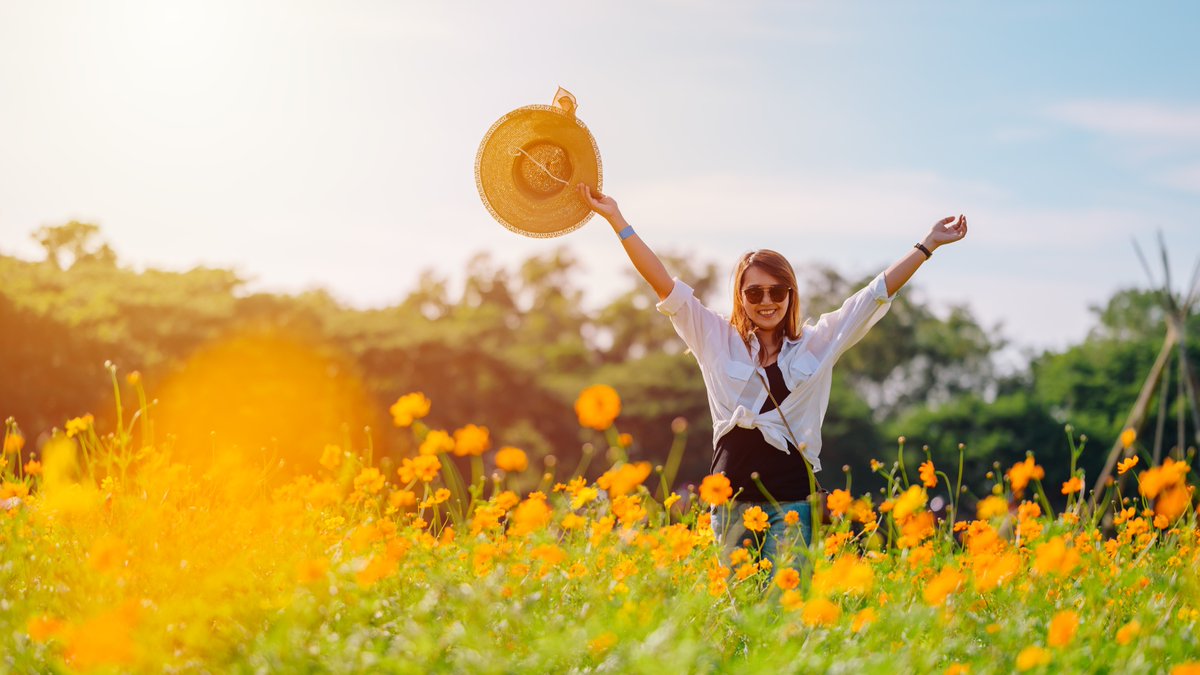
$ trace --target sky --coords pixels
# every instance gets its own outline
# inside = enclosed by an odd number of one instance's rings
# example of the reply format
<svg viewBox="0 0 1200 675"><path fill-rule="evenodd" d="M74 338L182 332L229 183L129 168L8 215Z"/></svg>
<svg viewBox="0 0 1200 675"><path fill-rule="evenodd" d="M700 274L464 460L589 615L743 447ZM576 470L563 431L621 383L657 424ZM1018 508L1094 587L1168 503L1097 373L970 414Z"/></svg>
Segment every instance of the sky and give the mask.
<svg viewBox="0 0 1200 675"><path fill-rule="evenodd" d="M184 270L198 265L236 269L256 289L290 293L321 287L353 307L378 307L401 301L427 268L460 283L469 258L484 250L506 266L565 245L582 260L589 303L599 304L627 287L629 262L602 218L557 240L525 239L494 222L480 201L473 175L475 153L490 124L512 109L549 101L559 85L571 90L603 156L604 187L650 247L731 268L741 251L769 247L784 253L798 270L823 263L853 277L874 274L908 252L941 216L967 214L969 237L936 253L905 288L942 311L960 303L1013 344L1010 354L1062 348L1083 338L1095 323L1088 306L1102 303L1117 289L1148 285L1131 242L1151 252L1161 230L1178 281L1200 256L1200 5L1188 2L907 2L903 3L647 0L602 2L342 2L231 0L0 0L0 253L38 259L31 231L73 219L96 223L127 265Z"/></svg>

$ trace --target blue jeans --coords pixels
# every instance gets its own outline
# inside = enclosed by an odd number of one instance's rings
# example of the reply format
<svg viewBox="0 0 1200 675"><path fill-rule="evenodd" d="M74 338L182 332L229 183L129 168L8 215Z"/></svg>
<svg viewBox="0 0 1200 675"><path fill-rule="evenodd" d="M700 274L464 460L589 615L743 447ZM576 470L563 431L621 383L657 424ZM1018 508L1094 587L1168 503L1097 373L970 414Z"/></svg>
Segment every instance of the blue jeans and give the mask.
<svg viewBox="0 0 1200 675"><path fill-rule="evenodd" d="M743 545L745 540L749 540L749 548L756 551L761 545L761 557L776 563L776 556L781 552L806 547L812 538L812 520L811 505L806 501L779 502L777 509L772 503L748 502L735 502L711 509L711 521L714 534L723 547L723 557L726 562L734 549ZM744 512L754 506L759 506L768 516L768 527L764 532L756 533L744 527ZM785 517L788 512L796 512L800 521L791 527L786 524ZM798 566L804 565L807 559L797 551L791 561Z"/></svg>

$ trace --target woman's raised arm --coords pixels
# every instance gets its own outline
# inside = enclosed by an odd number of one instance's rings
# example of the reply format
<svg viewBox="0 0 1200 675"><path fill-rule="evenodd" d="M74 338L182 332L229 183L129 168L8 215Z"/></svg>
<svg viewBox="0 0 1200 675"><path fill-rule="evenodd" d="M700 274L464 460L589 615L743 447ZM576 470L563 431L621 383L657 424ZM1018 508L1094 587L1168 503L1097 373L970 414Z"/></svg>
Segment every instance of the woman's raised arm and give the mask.
<svg viewBox="0 0 1200 675"><path fill-rule="evenodd" d="M909 280L916 270L929 256L915 247L902 258L893 263L885 272L886 291L889 297L894 295ZM967 234L967 219L961 214L957 220L953 217L947 217L937 222L921 243L930 254L942 245L959 241Z"/></svg>
<svg viewBox="0 0 1200 675"><path fill-rule="evenodd" d="M621 213L616 202L612 197L594 192L586 184L580 183L577 187L580 196L591 209L605 218L616 232L622 235L622 242L626 252L637 271L651 286L661 301L669 295L674 285L673 279L657 256L640 237L633 233L632 229Z"/></svg>

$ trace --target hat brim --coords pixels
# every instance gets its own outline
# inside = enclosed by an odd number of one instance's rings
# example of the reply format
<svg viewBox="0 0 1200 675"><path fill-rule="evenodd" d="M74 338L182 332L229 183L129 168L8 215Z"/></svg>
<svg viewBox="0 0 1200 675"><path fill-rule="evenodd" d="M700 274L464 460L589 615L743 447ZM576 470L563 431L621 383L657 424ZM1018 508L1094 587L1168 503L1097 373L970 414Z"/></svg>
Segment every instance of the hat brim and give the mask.
<svg viewBox="0 0 1200 675"><path fill-rule="evenodd" d="M513 110L496 121L485 135L478 149L475 166L477 188L484 205L496 220L510 230L529 237L542 238L559 236L581 228L594 213L577 195L574 186L582 182L599 191L602 187L602 165L595 140L583 122L554 106L532 105ZM542 181L533 187L522 177L544 172L518 151L529 149L550 144L561 159L554 167L559 172L555 177L565 184L541 174Z"/></svg>

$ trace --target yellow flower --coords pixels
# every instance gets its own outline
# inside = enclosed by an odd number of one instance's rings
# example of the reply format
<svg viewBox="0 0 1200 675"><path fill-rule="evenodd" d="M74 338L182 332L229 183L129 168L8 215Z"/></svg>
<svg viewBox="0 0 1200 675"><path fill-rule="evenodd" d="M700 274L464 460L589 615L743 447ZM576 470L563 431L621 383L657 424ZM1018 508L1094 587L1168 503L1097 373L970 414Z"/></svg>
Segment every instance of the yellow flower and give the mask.
<svg viewBox="0 0 1200 675"><path fill-rule="evenodd" d="M1136 441L1137 435L1136 431L1130 427L1122 431L1120 435L1120 440L1122 447L1127 449L1132 446L1135 441Z"/></svg>
<svg viewBox="0 0 1200 675"><path fill-rule="evenodd" d="M935 469L931 460L927 460L919 466L919 475L925 487L930 488L936 487L937 483L937 478Z"/></svg>
<svg viewBox="0 0 1200 675"><path fill-rule="evenodd" d="M861 595L869 592L874 582L874 571L870 564L861 560L856 554L846 554L838 557L830 567L818 569L813 575L812 587L815 592L822 595L827 595L837 592L842 592Z"/></svg>
<svg viewBox="0 0 1200 675"><path fill-rule="evenodd" d="M804 605L803 599L800 593L794 590L786 590L781 597L781 605L786 609L790 611L795 611L801 609Z"/></svg>
<svg viewBox="0 0 1200 675"><path fill-rule="evenodd" d="M342 460L342 451L338 445L327 444L324 448L321 456L319 462L322 466L330 470L337 468L340 464Z"/></svg>
<svg viewBox="0 0 1200 675"><path fill-rule="evenodd" d="M68 438L72 438L76 435L82 433L94 425L94 417L90 413L70 420L66 423L66 433Z"/></svg>
<svg viewBox="0 0 1200 675"><path fill-rule="evenodd" d="M1077 476L1074 476L1067 481L1063 483L1061 491L1063 495L1068 495L1079 492L1083 489L1083 482L1081 478Z"/></svg>
<svg viewBox="0 0 1200 675"><path fill-rule="evenodd" d="M969 664L954 663L947 667L944 675L968 675L970 672L970 668Z"/></svg>
<svg viewBox="0 0 1200 675"><path fill-rule="evenodd" d="M621 409L620 399L616 391L608 385L594 385L583 390L575 403L575 410L581 426L603 431L611 427Z"/></svg>
<svg viewBox="0 0 1200 675"><path fill-rule="evenodd" d="M523 471L528 467L528 461L526 453L522 450L516 447L506 446L497 451L495 458L496 467L509 473L515 473Z"/></svg>
<svg viewBox="0 0 1200 675"><path fill-rule="evenodd" d="M416 480L424 482L432 482L441 468L441 463L436 455L419 455L415 458L402 458L402 465L397 471L402 483L408 484Z"/></svg>
<svg viewBox="0 0 1200 675"><path fill-rule="evenodd" d="M876 459L870 459L870 467L872 472L876 472L883 468L884 464Z"/></svg>
<svg viewBox="0 0 1200 675"><path fill-rule="evenodd" d="M1030 646L1022 650L1018 655L1016 661L1016 666L1018 670L1023 672L1050 663L1051 659L1051 655L1049 651L1037 646Z"/></svg>
<svg viewBox="0 0 1200 675"><path fill-rule="evenodd" d="M1069 610L1064 610L1057 613L1052 619L1049 627L1047 644L1052 647L1060 647L1069 644L1075 635L1079 622L1079 618L1076 612Z"/></svg>
<svg viewBox="0 0 1200 675"><path fill-rule="evenodd" d="M997 496L988 496L979 502L977 506L977 518L981 520L988 520L994 517L1002 516L1007 514L1009 509L1008 503L1004 498Z"/></svg>
<svg viewBox="0 0 1200 675"><path fill-rule="evenodd" d="M1123 460L1118 463L1118 472L1121 476L1134 467L1139 463L1139 457L1136 455Z"/></svg>
<svg viewBox="0 0 1200 675"><path fill-rule="evenodd" d="M733 493L730 482L727 477L722 474L714 474L705 477L702 482L699 491L701 499L712 506L720 506L726 503Z"/></svg>
<svg viewBox="0 0 1200 675"><path fill-rule="evenodd" d="M674 504L681 500L681 496L677 493L673 493L664 500L663 504L664 508L669 510Z"/></svg>
<svg viewBox="0 0 1200 675"><path fill-rule="evenodd" d="M389 409L393 417L394 422L397 427L404 428L411 426L415 420L425 417L430 412L431 401L418 391L401 396Z"/></svg>
<svg viewBox="0 0 1200 675"><path fill-rule="evenodd" d="M614 646L618 640L618 636L614 633L610 631L602 634L596 638L590 641L588 646L589 650L593 656L598 656L606 652Z"/></svg>
<svg viewBox="0 0 1200 675"><path fill-rule="evenodd" d="M454 431L454 439L455 443L454 452L455 456L480 456L490 447L489 432L487 427L482 427L471 424Z"/></svg>
<svg viewBox="0 0 1200 675"><path fill-rule="evenodd" d="M746 510L743 515L743 523L746 528L754 532L762 532L768 527L768 518L766 513L761 507L753 506Z"/></svg>
<svg viewBox="0 0 1200 675"><path fill-rule="evenodd" d="M436 455L451 452L455 450L456 444L454 439L448 432L441 430L430 430L420 444L418 452L422 455Z"/></svg>
<svg viewBox="0 0 1200 675"><path fill-rule="evenodd" d="M30 461L24 464L24 471L27 476L36 476L42 474L42 466L40 462L36 461Z"/></svg>
<svg viewBox="0 0 1200 675"><path fill-rule="evenodd" d="M798 512L789 510L784 514L784 520L785 524L789 526L793 526L799 523L800 517Z"/></svg>

